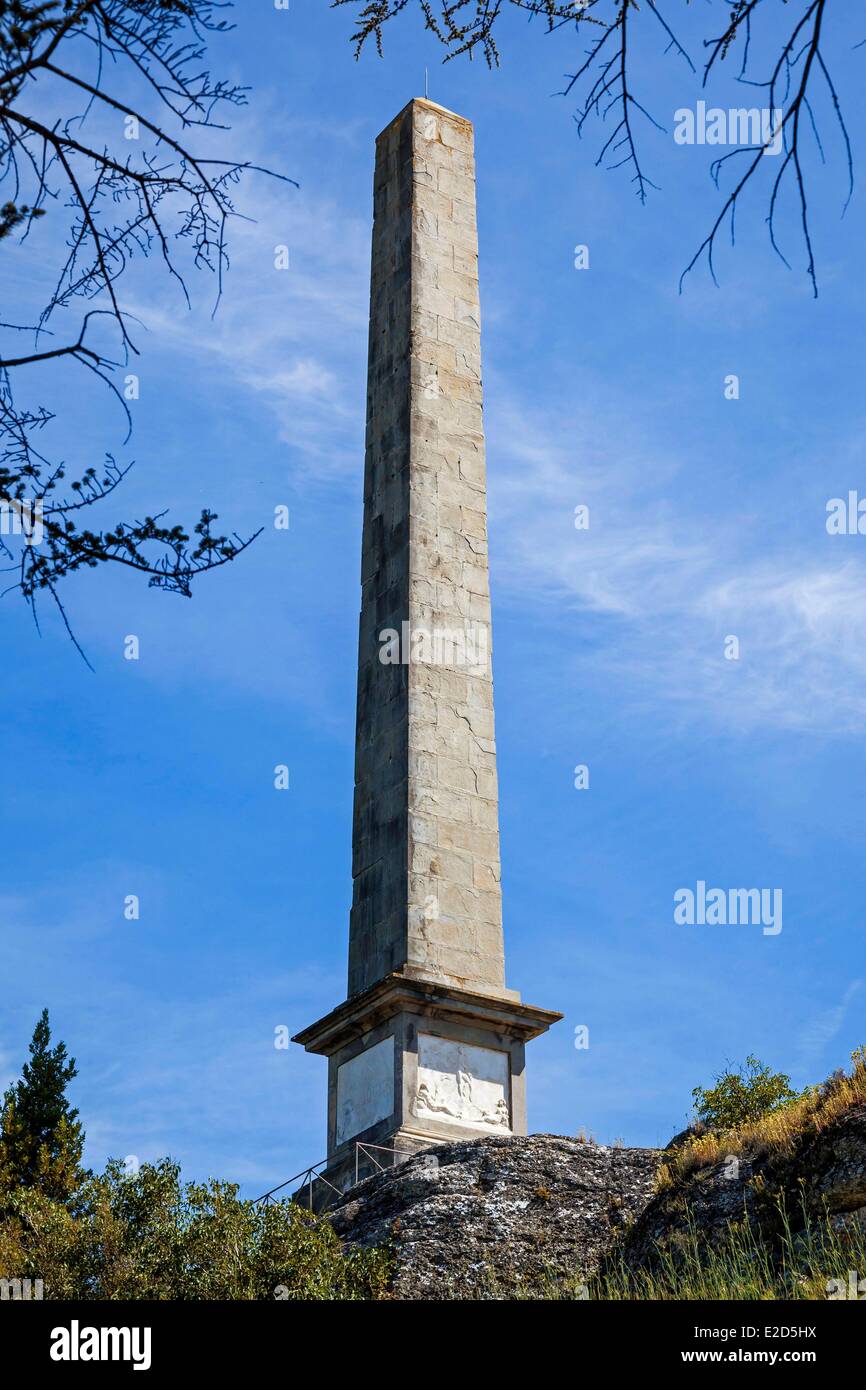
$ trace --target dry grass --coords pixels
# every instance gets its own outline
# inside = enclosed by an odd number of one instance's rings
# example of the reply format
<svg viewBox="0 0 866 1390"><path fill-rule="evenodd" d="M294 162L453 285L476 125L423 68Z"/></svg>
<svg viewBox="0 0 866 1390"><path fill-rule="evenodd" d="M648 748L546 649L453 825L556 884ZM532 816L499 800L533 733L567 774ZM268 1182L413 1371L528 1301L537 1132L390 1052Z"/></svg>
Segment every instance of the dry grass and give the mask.
<svg viewBox="0 0 866 1390"><path fill-rule="evenodd" d="M866 1234L861 1230L839 1230L825 1217L812 1217L804 1213L804 1225L794 1234L783 1210L781 1240L774 1250L747 1221L732 1224L716 1247L708 1246L701 1232L689 1220L675 1248L663 1250L656 1269L633 1271L622 1259L610 1261L606 1271L589 1279L584 1292L566 1283L555 1296L561 1298L586 1298L610 1301L725 1301L824 1300L841 1297L832 1284L847 1290L852 1272L860 1278L866 1270Z"/></svg>
<svg viewBox="0 0 866 1390"><path fill-rule="evenodd" d="M798 1142L818 1134L834 1120L855 1105L866 1103L866 1048L859 1048L852 1055L853 1066L850 1075L842 1075L821 1087L812 1088L807 1094L780 1109L733 1130L707 1133L692 1140L658 1170L656 1190L663 1191L682 1181L700 1169L713 1166L730 1156L751 1157L770 1154L782 1156L790 1153Z"/></svg>

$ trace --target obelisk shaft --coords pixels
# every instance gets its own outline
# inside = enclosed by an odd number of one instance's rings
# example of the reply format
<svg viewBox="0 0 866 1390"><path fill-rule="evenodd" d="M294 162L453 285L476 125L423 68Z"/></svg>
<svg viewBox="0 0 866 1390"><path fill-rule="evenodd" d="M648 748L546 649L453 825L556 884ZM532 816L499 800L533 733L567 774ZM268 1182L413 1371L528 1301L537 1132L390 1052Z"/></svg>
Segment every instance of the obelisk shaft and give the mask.
<svg viewBox="0 0 866 1390"><path fill-rule="evenodd" d="M494 739L473 138L470 122L417 98L386 128L376 144L353 848L353 902L350 928L349 995L366 989L393 971L490 994L513 997L504 987L495 743Z"/></svg>

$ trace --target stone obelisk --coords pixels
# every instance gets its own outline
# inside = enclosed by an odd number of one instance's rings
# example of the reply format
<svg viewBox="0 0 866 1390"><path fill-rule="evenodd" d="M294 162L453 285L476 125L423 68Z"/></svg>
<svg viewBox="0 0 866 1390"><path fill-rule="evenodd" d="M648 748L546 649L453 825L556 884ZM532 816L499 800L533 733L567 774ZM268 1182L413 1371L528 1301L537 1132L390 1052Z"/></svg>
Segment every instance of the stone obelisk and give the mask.
<svg viewBox="0 0 866 1390"><path fill-rule="evenodd" d="M353 880L347 1001L295 1038L310 1051L329 1055L328 1179L343 1188L355 1173L356 1142L409 1150L431 1143L494 1134L525 1134L524 1045L562 1015L526 1005L505 985L491 655L473 132L470 122L426 100L414 99L376 141L353 838Z"/></svg>

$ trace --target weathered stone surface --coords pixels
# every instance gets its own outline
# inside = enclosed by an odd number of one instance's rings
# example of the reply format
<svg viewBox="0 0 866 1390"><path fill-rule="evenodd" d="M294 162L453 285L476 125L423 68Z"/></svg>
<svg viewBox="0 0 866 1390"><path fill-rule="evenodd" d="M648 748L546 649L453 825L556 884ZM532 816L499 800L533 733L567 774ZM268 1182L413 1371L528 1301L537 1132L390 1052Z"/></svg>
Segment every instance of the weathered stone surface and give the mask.
<svg viewBox="0 0 866 1390"><path fill-rule="evenodd" d="M349 994L361 992L395 969L421 978L505 995L490 629L473 134L470 122L424 99L410 102L377 140L372 260L354 825L354 884L350 939ZM438 634L433 654L413 647L411 664L385 665L380 660L384 630L402 631L405 624L414 635Z"/></svg>
<svg viewBox="0 0 866 1390"><path fill-rule="evenodd" d="M391 1245L396 1257L393 1293L402 1299L486 1298L550 1293L553 1280L578 1279L595 1269L614 1232L638 1216L649 1200L660 1155L657 1150L605 1147L547 1134L527 1137L494 1137L441 1145L418 1154L388 1172L368 1179L352 1191L328 1216L347 1247Z"/></svg>

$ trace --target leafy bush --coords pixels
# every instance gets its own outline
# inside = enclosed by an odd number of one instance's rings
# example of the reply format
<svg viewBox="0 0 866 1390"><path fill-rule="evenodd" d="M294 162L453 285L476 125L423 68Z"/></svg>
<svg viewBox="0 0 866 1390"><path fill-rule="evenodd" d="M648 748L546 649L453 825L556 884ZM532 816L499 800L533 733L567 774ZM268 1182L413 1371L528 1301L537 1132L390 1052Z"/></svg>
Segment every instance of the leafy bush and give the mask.
<svg viewBox="0 0 866 1390"><path fill-rule="evenodd" d="M109 1163L104 1174L87 1178L75 1196L74 1211L35 1188L7 1191L0 1220L0 1278L42 1278L45 1298L100 1300L256 1300L260 1299L333 1300L378 1298L386 1292L391 1260L384 1251L360 1251L345 1255L330 1225L287 1200L263 1206L238 1198L236 1185L217 1182L181 1184L179 1165L166 1160L128 1175L116 1160Z"/></svg>
<svg viewBox="0 0 866 1390"><path fill-rule="evenodd" d="M799 1094L791 1088L789 1075L773 1072L750 1055L739 1069L718 1075L712 1089L693 1088L692 1095L697 1116L709 1129L728 1130L752 1122L799 1099Z"/></svg>

